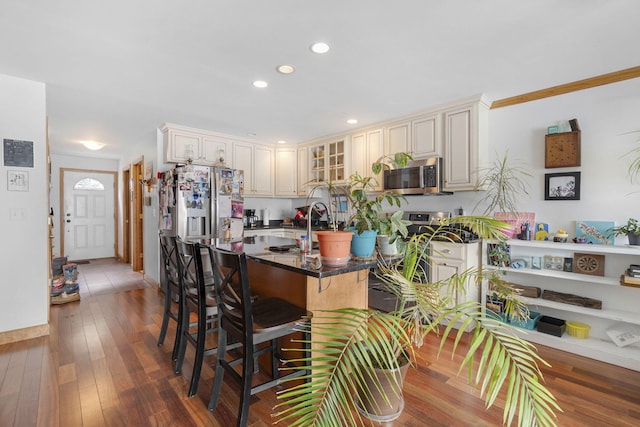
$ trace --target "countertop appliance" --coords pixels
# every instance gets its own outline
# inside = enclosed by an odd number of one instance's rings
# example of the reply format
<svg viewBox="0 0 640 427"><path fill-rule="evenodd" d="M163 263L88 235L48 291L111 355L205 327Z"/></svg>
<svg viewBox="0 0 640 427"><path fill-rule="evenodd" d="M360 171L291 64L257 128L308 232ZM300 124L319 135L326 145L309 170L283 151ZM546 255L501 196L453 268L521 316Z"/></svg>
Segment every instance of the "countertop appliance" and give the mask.
<svg viewBox="0 0 640 427"><path fill-rule="evenodd" d="M255 213L255 209L247 209L244 211L247 219L247 226L251 226L249 227L254 228L257 226L258 218Z"/></svg>
<svg viewBox="0 0 640 427"><path fill-rule="evenodd" d="M454 193L443 191L443 161L442 157L431 157L421 160L409 161L405 167L388 169L384 169L383 180L384 189L406 195L449 195Z"/></svg>
<svg viewBox="0 0 640 427"><path fill-rule="evenodd" d="M242 189L243 171L226 168L191 165L180 165L175 168L163 173L160 190L160 230L168 230L173 234L183 239L207 236L211 237L229 239L241 239L243 231L243 194Z"/></svg>

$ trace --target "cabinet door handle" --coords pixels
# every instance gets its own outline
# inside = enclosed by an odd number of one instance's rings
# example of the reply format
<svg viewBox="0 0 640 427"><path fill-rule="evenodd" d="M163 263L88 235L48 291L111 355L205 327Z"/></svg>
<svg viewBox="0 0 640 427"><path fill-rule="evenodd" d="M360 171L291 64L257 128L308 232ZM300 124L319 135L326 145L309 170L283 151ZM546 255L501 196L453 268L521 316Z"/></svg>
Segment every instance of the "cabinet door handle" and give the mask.
<svg viewBox="0 0 640 427"><path fill-rule="evenodd" d="M451 254L451 250L449 249L445 249L441 252L449 254L450 252Z"/></svg>

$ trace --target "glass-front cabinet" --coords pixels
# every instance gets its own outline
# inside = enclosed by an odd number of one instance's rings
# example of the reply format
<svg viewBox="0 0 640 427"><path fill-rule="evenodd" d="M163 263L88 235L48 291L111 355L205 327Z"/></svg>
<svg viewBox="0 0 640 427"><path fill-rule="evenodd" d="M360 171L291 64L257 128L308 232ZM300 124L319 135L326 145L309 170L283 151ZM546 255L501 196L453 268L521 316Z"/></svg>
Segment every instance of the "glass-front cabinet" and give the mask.
<svg viewBox="0 0 640 427"><path fill-rule="evenodd" d="M314 183L325 182L329 181L334 182L344 181L346 179L345 162L345 141L342 139L334 141L325 142L309 146L309 182Z"/></svg>
<svg viewBox="0 0 640 427"><path fill-rule="evenodd" d="M346 179L345 172L345 162L344 155L345 151L344 147L345 145L344 140L337 141L328 143L328 152L329 174L329 178L331 182L343 181Z"/></svg>
<svg viewBox="0 0 640 427"><path fill-rule="evenodd" d="M316 183L323 182L327 180L327 173L325 153L325 143L320 145L314 145L309 148L309 159L310 163L309 172L309 181L312 183Z"/></svg>

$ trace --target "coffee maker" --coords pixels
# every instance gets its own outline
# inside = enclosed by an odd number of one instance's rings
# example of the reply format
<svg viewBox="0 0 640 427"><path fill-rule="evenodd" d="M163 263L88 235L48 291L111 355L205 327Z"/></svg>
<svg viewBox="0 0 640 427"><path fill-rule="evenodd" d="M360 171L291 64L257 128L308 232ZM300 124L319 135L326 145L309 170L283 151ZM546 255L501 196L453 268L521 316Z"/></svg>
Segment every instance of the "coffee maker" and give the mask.
<svg viewBox="0 0 640 427"><path fill-rule="evenodd" d="M251 226L249 227L254 228L256 227L258 218L255 214L255 209L245 209L244 212L244 216L246 220L245 226Z"/></svg>

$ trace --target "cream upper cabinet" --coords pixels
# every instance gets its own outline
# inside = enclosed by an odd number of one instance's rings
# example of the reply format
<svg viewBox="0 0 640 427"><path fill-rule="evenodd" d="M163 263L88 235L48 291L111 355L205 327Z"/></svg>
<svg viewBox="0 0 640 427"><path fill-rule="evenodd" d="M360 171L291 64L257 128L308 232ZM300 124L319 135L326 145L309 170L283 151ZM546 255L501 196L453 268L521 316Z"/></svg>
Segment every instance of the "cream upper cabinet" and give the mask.
<svg viewBox="0 0 640 427"><path fill-rule="evenodd" d="M411 127L412 131L411 138L411 148L410 152L415 159L419 159L434 156L443 156L442 143L442 120L440 114L436 113L411 120Z"/></svg>
<svg viewBox="0 0 640 427"><path fill-rule="evenodd" d="M442 132L441 115L438 113L433 113L408 120L391 124L386 127L385 154L390 155L400 152L406 152L412 155L413 159L420 159L435 156L442 156Z"/></svg>
<svg viewBox="0 0 640 427"><path fill-rule="evenodd" d="M444 191L473 191L478 180L478 171L481 165L486 161L488 105L480 101L453 108L444 112Z"/></svg>
<svg viewBox="0 0 640 427"><path fill-rule="evenodd" d="M234 168L239 169L244 171L244 196L273 196L273 174L274 170L273 163L273 148L271 147L236 141L234 141L233 148Z"/></svg>
<svg viewBox="0 0 640 427"><path fill-rule="evenodd" d="M375 129L352 135L351 140L351 173L358 173L363 176L372 176L371 165L384 154L384 136L383 129ZM382 190L382 180L380 175L373 177L377 180L376 190Z"/></svg>
<svg viewBox="0 0 640 427"><path fill-rule="evenodd" d="M410 145L411 133L411 121L390 124L386 129L385 150L385 154L390 155L400 152L405 152L410 153L411 149Z"/></svg>
<svg viewBox="0 0 640 427"><path fill-rule="evenodd" d="M297 147L297 196L307 197L308 186L307 183L309 181L308 166L308 147L304 146L305 147Z"/></svg>
<svg viewBox="0 0 640 427"><path fill-rule="evenodd" d="M277 147L275 151L275 196L297 196L297 151L296 147Z"/></svg>
<svg viewBox="0 0 640 427"><path fill-rule="evenodd" d="M169 124L165 124L161 129L163 133L164 151L164 161L167 163L186 163L190 161L194 164L211 166L218 165L232 165L232 159L230 158L231 148L231 138L226 136L207 131Z"/></svg>
<svg viewBox="0 0 640 427"><path fill-rule="evenodd" d="M202 138L202 157L201 155L202 164L213 165L227 165L229 166L233 164L232 153L232 142L230 139L211 135L204 135Z"/></svg>

